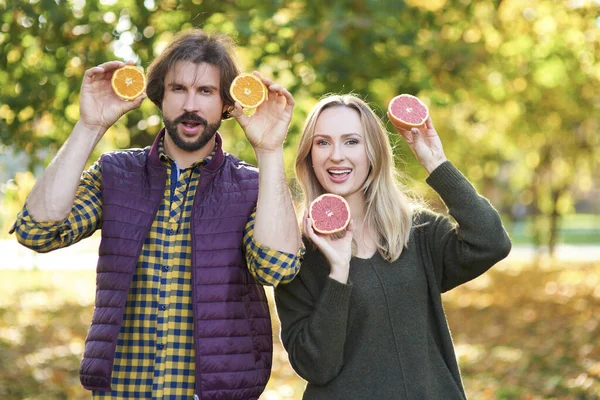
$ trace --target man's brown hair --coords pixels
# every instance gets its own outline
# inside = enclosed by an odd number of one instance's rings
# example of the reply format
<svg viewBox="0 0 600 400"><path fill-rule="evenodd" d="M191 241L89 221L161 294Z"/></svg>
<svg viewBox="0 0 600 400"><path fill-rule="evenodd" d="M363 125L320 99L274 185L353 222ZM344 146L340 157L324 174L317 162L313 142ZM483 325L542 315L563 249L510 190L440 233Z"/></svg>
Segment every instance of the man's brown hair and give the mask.
<svg viewBox="0 0 600 400"><path fill-rule="evenodd" d="M233 39L225 35L221 34L210 35L199 29L195 29L180 34L166 47L162 53L153 60L148 69L148 80L146 92L149 99L162 111L162 105L165 87L165 78L169 70L181 61L188 61L196 64L207 63L216 67L220 73L220 95L225 105L233 106L234 101L229 92L232 81L240 72L235 59ZM229 118L229 112L223 112L222 118Z"/></svg>

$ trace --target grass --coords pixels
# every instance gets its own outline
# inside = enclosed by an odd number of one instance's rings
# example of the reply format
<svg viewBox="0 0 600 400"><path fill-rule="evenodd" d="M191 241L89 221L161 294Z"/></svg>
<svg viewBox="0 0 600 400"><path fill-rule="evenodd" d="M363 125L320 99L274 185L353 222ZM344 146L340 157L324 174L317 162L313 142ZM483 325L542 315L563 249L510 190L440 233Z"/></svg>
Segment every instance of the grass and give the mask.
<svg viewBox="0 0 600 400"><path fill-rule="evenodd" d="M444 295L444 302L467 392L471 399L562 399L585 400L600 399L600 313L600 262L534 267L530 265L503 262L481 277ZM30 399L89 399L89 394L79 385L78 370L85 336L93 310L95 271L87 269L78 271L1 270L0 293L0 398L5 400ZM286 354L276 338L272 378L261 400L300 399L304 383L289 366ZM275 318L274 337L278 337L278 326Z"/></svg>
<svg viewBox="0 0 600 400"><path fill-rule="evenodd" d="M588 244L596 244L600 245L600 215L594 214L573 214L565 217L560 221L558 242L564 244ZM514 244L534 244L530 234L533 232L533 221L529 218L511 224L504 219L506 227L510 234ZM547 221L543 221L544 229L549 225Z"/></svg>

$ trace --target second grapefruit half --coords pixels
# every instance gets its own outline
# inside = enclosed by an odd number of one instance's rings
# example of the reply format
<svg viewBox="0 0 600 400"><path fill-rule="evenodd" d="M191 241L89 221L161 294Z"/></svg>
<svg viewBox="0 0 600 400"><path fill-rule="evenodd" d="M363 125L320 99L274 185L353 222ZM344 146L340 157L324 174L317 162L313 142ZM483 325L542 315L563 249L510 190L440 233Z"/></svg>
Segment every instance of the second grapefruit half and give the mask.
<svg viewBox="0 0 600 400"><path fill-rule="evenodd" d="M402 94L395 97L389 103L387 113L388 117L396 127L399 127L407 130L412 128L424 125L428 118L429 114L428 108L421 100L414 96L409 94Z"/></svg>

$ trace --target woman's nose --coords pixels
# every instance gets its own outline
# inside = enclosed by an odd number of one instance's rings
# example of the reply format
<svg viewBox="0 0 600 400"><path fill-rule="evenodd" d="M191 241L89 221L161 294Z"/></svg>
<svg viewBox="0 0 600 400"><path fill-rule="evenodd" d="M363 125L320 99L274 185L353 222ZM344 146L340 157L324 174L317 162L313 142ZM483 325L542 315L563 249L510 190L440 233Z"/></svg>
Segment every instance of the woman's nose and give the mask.
<svg viewBox="0 0 600 400"><path fill-rule="evenodd" d="M332 152L330 156L331 159L338 162L344 159L345 157L343 149L341 145L335 144L332 149Z"/></svg>

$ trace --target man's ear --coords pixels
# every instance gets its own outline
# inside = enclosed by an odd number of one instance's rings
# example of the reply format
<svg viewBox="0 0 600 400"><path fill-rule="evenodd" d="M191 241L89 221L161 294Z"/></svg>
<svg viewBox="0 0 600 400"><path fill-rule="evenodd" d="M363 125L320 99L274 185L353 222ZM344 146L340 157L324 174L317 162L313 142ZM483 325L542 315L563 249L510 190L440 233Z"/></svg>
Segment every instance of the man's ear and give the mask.
<svg viewBox="0 0 600 400"><path fill-rule="evenodd" d="M226 105L223 108L222 115L221 119L222 117L223 120L228 119L232 117L231 112L233 111L234 107L233 105Z"/></svg>

